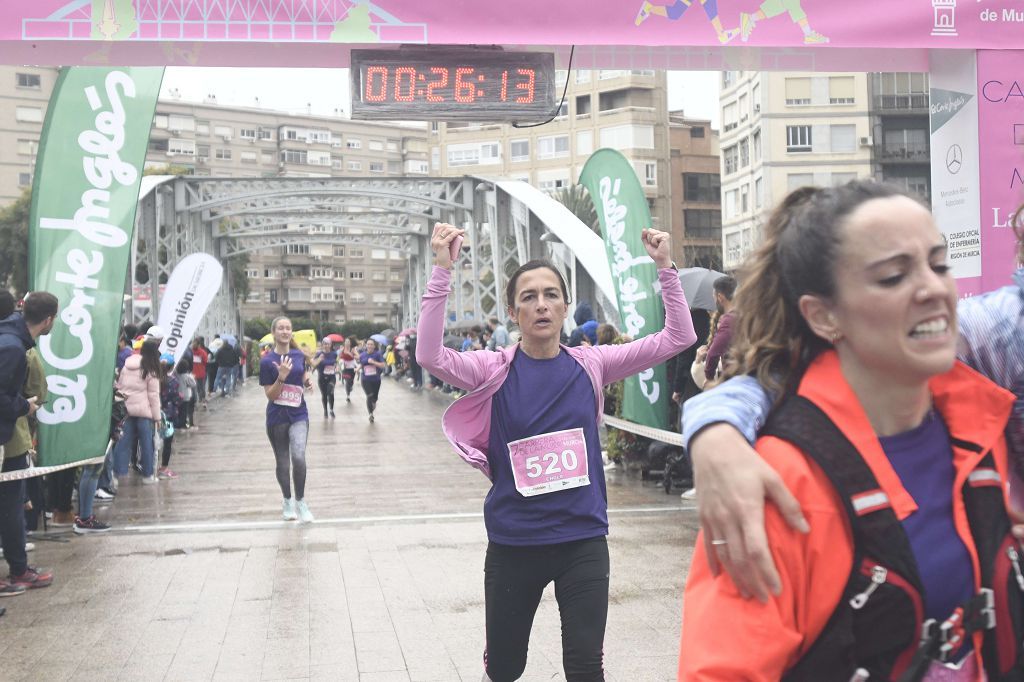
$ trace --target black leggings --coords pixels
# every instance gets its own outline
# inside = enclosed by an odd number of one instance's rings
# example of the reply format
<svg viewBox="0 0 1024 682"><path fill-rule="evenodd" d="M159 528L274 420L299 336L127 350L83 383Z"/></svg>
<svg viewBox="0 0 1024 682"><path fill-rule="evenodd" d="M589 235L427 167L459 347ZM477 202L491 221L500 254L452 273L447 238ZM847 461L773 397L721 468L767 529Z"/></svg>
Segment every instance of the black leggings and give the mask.
<svg viewBox="0 0 1024 682"><path fill-rule="evenodd" d="M329 408L332 412L334 408L334 393L336 381L334 375L325 377L321 376L319 380L319 387L324 411L326 413Z"/></svg>
<svg viewBox="0 0 1024 682"><path fill-rule="evenodd" d="M348 399L353 389L355 375L354 370L344 370L342 376L343 382L345 387L346 397Z"/></svg>
<svg viewBox="0 0 1024 682"><path fill-rule="evenodd" d="M510 546L489 542L485 562L486 641L485 670L493 682L509 682L519 679L526 667L529 638L535 614L546 586L553 581L561 618L563 665L567 682L603 681L603 644L608 608L609 576L609 559L606 537L601 537L543 546Z"/></svg>
<svg viewBox="0 0 1024 682"><path fill-rule="evenodd" d="M174 436L163 439L163 442L161 456L161 466L165 468L168 467L172 452Z"/></svg>
<svg viewBox="0 0 1024 682"><path fill-rule="evenodd" d="M362 380L361 383L363 389L366 395L366 403L369 414L373 414L377 403L381 386L381 381L379 380L374 381Z"/></svg>

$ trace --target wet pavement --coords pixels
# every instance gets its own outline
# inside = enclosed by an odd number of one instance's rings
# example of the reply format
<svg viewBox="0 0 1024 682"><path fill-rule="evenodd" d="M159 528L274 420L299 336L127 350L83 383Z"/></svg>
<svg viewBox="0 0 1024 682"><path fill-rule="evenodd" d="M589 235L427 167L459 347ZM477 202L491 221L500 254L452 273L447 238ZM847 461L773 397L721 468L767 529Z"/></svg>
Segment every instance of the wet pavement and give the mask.
<svg viewBox="0 0 1024 682"><path fill-rule="evenodd" d="M116 528L104 535L75 536L63 528L37 533L31 563L55 569L54 585L3 601L9 612L0 621L0 680L245 680L480 681L484 640L483 561L486 542L481 510L489 482L455 455L438 427L447 400L430 392L414 393L401 383L385 381L375 423L370 424L358 386L349 405L341 397L333 420L321 417L318 393L309 394L311 416L306 497L317 522L305 525L280 520L281 496L274 477L274 460L263 428L264 392L251 380L234 398L217 398L197 414L198 429L176 435L171 467L181 478L145 487L137 477L128 478L114 504L97 505L97 516ZM626 682L675 679L682 589L697 525L693 506L630 473L615 469L607 474L611 517L611 600L605 646L607 679ZM549 586L536 617L525 680L563 680L557 606Z"/></svg>

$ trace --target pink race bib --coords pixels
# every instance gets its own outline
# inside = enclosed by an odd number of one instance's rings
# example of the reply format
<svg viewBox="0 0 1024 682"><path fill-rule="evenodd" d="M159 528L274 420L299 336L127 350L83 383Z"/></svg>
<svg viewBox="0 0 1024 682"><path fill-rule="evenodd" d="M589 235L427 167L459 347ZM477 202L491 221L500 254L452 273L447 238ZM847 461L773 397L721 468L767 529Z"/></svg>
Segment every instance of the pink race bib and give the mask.
<svg viewBox="0 0 1024 682"><path fill-rule="evenodd" d="M335 375L336 369L336 365L325 365L322 369L322 375L328 376Z"/></svg>
<svg viewBox="0 0 1024 682"><path fill-rule="evenodd" d="M372 376L377 374L377 367L372 365L368 364L364 366L364 376Z"/></svg>
<svg viewBox="0 0 1024 682"><path fill-rule="evenodd" d="M586 442L582 427L540 435L511 442L508 446L511 465L517 490L525 497L529 497L573 488L586 486L590 484Z"/></svg>
<svg viewBox="0 0 1024 682"><path fill-rule="evenodd" d="M202 356L195 354L197 355L193 355L193 360L194 364L203 364L203 361Z"/></svg>
<svg viewBox="0 0 1024 682"><path fill-rule="evenodd" d="M923 679L924 682L975 682L986 679L980 676L975 655L972 653L965 658L958 667L950 667L937 661L933 662L931 666Z"/></svg>
<svg viewBox="0 0 1024 682"><path fill-rule="evenodd" d="M273 402L278 405L289 407L300 407L303 396L303 391L302 387L289 384L283 384L280 394Z"/></svg>

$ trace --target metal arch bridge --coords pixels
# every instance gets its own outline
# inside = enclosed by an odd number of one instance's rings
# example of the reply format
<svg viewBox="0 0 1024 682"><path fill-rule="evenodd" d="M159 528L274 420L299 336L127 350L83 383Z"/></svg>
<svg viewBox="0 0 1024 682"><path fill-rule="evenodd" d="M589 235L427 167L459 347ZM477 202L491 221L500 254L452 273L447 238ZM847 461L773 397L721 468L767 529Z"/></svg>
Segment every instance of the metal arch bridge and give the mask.
<svg viewBox="0 0 1024 682"><path fill-rule="evenodd" d="M227 265L231 258L243 253L296 244L362 245L400 251L407 259L407 276L401 304L403 322L408 326L417 323L420 299L432 264L429 235L435 222L449 222L467 230L463 256L454 272L454 293L449 302L449 318L482 320L493 315L504 317L504 290L508 276L521 263L534 258L548 258L565 274L573 301L588 301L603 311L606 320L618 322L611 277L602 240L560 203L526 183L467 176L448 178L213 178L163 176L145 178L138 206L132 268L133 296L141 286L148 291L149 306L133 301L135 321L156 317L161 295L159 284L167 281L178 261L195 252L215 254L225 265L224 281L198 333L208 335L229 330L241 331L242 323ZM147 286L136 282L144 265L149 274Z"/></svg>

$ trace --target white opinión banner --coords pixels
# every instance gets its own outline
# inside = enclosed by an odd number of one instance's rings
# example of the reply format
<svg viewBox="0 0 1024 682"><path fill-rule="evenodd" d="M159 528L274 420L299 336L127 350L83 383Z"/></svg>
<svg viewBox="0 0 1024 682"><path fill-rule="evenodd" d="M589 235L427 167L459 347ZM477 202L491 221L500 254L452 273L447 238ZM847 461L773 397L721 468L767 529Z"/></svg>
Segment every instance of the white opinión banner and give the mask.
<svg viewBox="0 0 1024 682"><path fill-rule="evenodd" d="M982 268L980 240L980 210L979 113L977 90L977 63L975 51L932 51L930 58L930 105L932 208L937 225L949 241L949 258L961 295L977 293L977 284Z"/></svg>
<svg viewBox="0 0 1024 682"><path fill-rule="evenodd" d="M188 256L179 263L172 272L163 295L157 325L162 328L166 336L161 345L160 352L171 352L176 364L188 348L201 320L214 298L222 282L223 268L216 258L206 253L198 253Z"/></svg>

